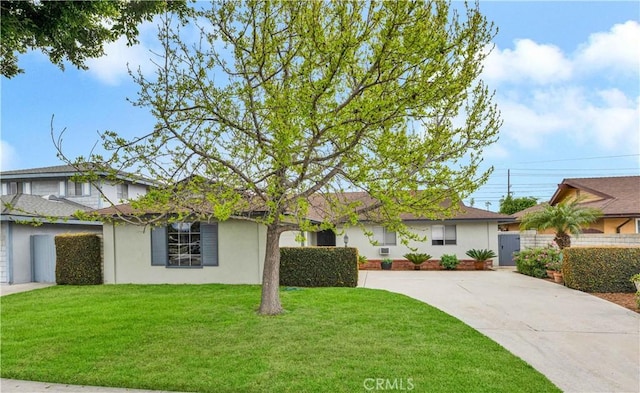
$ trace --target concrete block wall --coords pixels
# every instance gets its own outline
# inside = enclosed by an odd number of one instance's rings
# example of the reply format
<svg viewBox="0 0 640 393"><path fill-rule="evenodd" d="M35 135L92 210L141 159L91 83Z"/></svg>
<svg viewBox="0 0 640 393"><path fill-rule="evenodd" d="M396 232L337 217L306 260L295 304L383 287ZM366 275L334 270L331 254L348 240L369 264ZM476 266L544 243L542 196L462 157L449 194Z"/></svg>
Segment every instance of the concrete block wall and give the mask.
<svg viewBox="0 0 640 393"><path fill-rule="evenodd" d="M581 234L577 236L571 236L571 244L573 247L606 246L640 247L640 234ZM523 249L538 247L544 247L552 243L555 236L547 234L536 234L535 231L525 231L520 233L520 248Z"/></svg>

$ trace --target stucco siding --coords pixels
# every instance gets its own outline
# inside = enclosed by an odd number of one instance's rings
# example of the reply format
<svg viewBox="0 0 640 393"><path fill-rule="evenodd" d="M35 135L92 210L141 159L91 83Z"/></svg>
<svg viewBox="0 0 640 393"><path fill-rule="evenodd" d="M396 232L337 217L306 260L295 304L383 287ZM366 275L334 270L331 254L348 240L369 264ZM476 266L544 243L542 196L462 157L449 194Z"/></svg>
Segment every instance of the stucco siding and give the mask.
<svg viewBox="0 0 640 393"><path fill-rule="evenodd" d="M161 283L177 284L184 283L198 284L211 283L238 284L257 284L261 282L265 248L266 231L264 227L252 222L235 220L218 223L218 249L219 265L194 268L181 268L158 266L151 266L151 241L150 228L131 225L117 225L105 224L103 228L104 246L104 263L105 283L115 284L128 283L156 284Z"/></svg>
<svg viewBox="0 0 640 393"><path fill-rule="evenodd" d="M490 222L462 222L456 223L456 245L432 245L432 239L431 235L432 225L442 225L442 222L420 222L410 224L411 231L427 239L423 242L410 241L409 246L418 250L416 251L430 254L434 259L438 259L444 254L455 254L460 259L466 259L466 251L473 248L480 249L491 249L498 255L498 224ZM358 248L360 255L364 255L369 259L379 259L383 258L402 259L403 255L412 251L409 247L402 245L398 237L395 245L373 246L361 228L349 228L345 230L349 238L348 246ZM301 246L295 242L295 232L290 232L281 237L280 245L292 247ZM379 253L381 247L389 247L390 254L383 256ZM343 246L343 235L338 235L336 241L337 246ZM367 230L373 230L373 226L366 226ZM454 224L448 221L447 225Z"/></svg>

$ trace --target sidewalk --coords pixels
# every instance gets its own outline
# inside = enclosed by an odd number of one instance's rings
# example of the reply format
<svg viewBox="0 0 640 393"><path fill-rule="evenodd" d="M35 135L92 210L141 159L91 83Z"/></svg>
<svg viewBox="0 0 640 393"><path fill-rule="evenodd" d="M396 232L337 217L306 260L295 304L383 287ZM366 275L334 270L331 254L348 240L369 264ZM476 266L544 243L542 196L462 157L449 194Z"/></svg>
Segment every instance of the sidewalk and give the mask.
<svg viewBox="0 0 640 393"><path fill-rule="evenodd" d="M61 384L24 381L9 379L0 379L0 392L5 393L122 393L126 392L135 393L175 393L177 392L157 391L122 388L116 388L89 386L85 386Z"/></svg>
<svg viewBox="0 0 640 393"><path fill-rule="evenodd" d="M39 283L31 282L33 283L15 284L5 284L7 283L0 284L0 296L10 295L11 294L29 291L56 285L55 283Z"/></svg>
<svg viewBox="0 0 640 393"><path fill-rule="evenodd" d="M556 284L522 275L509 270L500 269L496 271L360 271L359 286L386 290L404 294L432 305L461 320L492 339L534 367L565 392L585 393L590 392L640 392L640 315L603 299Z"/></svg>

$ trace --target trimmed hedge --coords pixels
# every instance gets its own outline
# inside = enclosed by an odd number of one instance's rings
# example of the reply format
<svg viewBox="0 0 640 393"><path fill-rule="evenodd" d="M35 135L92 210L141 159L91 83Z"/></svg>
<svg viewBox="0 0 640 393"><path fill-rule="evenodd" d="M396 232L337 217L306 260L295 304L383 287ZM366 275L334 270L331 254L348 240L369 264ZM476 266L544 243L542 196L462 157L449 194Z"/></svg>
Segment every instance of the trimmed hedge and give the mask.
<svg viewBox="0 0 640 393"><path fill-rule="evenodd" d="M94 285L103 283L102 271L101 244L100 238L94 234L83 233L85 234L64 234L55 236L56 260L56 283L60 285Z"/></svg>
<svg viewBox="0 0 640 393"><path fill-rule="evenodd" d="M565 286L587 292L635 292L634 284L630 280L631 276L640 272L640 248L608 247L584 247L563 249L563 274Z"/></svg>
<svg viewBox="0 0 640 393"><path fill-rule="evenodd" d="M356 248L338 247L282 247L280 251L280 285L287 286L310 287L356 287L358 279L358 252Z"/></svg>

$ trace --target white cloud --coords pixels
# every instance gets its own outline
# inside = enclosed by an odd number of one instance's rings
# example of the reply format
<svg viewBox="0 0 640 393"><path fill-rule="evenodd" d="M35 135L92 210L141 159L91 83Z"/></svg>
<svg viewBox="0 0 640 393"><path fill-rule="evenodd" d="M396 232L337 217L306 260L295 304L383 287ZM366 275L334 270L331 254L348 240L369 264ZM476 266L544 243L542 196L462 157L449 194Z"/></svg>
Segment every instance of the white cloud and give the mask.
<svg viewBox="0 0 640 393"><path fill-rule="evenodd" d="M148 49L143 45L139 44L127 47L126 38L121 38L114 42L105 45L105 55L99 58L87 60L86 64L89 68L89 73L105 83L111 85L117 85L124 79L128 78L128 68L135 71L140 67L143 69L149 68L151 64L150 60L151 54Z"/></svg>
<svg viewBox="0 0 640 393"><path fill-rule="evenodd" d="M557 46L540 44L528 39L515 40L515 48L502 50L496 46L486 59L482 78L490 82L531 82L539 84L545 84L569 79L572 74L572 64Z"/></svg>
<svg viewBox="0 0 640 393"><path fill-rule="evenodd" d="M149 50L157 44L156 34L157 30L157 18L150 22L146 22L139 26L139 33L138 38L140 43L130 46L127 45L127 41L125 37L121 37L115 42L109 43L104 46L105 55L99 58L89 59L85 62L89 68L88 72L95 77L106 84L113 85L117 85L129 78L128 68L135 72L139 66L143 72L150 72L156 69L150 59L155 56Z"/></svg>
<svg viewBox="0 0 640 393"><path fill-rule="evenodd" d="M0 140L0 170L4 171L18 168L20 165L17 154L15 148L4 140Z"/></svg>
<svg viewBox="0 0 640 393"><path fill-rule="evenodd" d="M575 57L576 65L586 71L596 71L606 69L610 69L621 72L638 74L640 66L640 24L636 21L627 21L626 23L614 25L608 32L600 32L590 35L588 42L579 47Z"/></svg>
<svg viewBox="0 0 640 393"><path fill-rule="evenodd" d="M587 145L597 146L604 152L622 152L637 153L640 145L639 134L640 118L639 97L631 99L618 89L599 90L590 95L587 90L572 87L538 90L521 102L502 97L497 100L503 116L504 123L501 134L501 142L508 146L514 144L526 150L534 150L551 145L561 140L568 141L577 149Z"/></svg>
<svg viewBox="0 0 640 393"><path fill-rule="evenodd" d="M559 145L580 148L594 147L605 153L640 153L640 92L638 81L640 74L640 24L634 20L615 25L608 31L593 34L570 55L551 45L543 45L527 39L516 40L512 49L495 49L486 60L483 77L497 92L496 100L504 121L499 146L508 151L511 147L533 152L547 150Z"/></svg>

